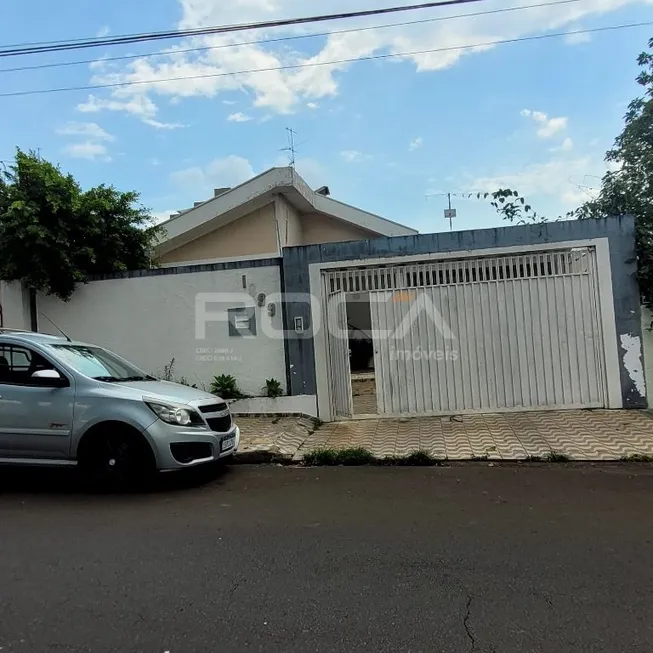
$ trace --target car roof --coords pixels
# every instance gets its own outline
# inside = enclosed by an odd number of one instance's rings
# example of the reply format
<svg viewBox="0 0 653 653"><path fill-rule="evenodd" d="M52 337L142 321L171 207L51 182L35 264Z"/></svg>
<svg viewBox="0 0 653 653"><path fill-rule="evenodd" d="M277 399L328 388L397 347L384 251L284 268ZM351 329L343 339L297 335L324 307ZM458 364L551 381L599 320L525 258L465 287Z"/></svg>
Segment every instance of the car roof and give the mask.
<svg viewBox="0 0 653 653"><path fill-rule="evenodd" d="M68 341L64 337L28 331L24 331L12 329L0 328L0 339L7 342L27 344L31 343L35 343L43 345L66 343Z"/></svg>

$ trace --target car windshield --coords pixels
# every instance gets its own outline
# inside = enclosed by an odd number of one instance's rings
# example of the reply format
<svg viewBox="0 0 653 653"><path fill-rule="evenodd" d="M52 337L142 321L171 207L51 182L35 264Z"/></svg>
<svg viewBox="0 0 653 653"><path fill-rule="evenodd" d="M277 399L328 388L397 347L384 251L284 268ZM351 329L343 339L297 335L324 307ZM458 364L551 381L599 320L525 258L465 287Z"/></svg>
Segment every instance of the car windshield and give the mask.
<svg viewBox="0 0 653 653"><path fill-rule="evenodd" d="M94 379L107 382L118 382L135 381L156 380L131 364L108 351L99 347L79 345L53 345L52 347L63 361L79 372Z"/></svg>

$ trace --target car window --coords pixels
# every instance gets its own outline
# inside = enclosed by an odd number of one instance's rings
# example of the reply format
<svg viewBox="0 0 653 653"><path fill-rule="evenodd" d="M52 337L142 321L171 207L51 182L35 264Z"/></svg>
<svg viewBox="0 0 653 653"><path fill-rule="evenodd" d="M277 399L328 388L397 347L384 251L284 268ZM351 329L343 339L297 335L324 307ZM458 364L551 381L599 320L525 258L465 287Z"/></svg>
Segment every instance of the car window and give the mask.
<svg viewBox="0 0 653 653"><path fill-rule="evenodd" d="M129 380L147 380L151 378L141 370L111 352L100 347L83 345L65 344L67 345L53 345L52 349L56 352L57 357L68 365L84 375L98 380L119 382Z"/></svg>
<svg viewBox="0 0 653 653"><path fill-rule="evenodd" d="M13 345L0 344L0 384L25 385L36 385L31 378L32 374L38 370L54 369L53 365L38 353L21 346Z"/></svg>

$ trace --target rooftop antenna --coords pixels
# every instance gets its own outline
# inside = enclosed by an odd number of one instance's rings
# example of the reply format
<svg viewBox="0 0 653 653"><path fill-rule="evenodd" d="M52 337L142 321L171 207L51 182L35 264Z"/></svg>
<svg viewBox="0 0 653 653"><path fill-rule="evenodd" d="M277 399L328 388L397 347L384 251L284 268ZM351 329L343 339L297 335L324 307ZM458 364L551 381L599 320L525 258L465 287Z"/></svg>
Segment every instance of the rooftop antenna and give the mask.
<svg viewBox="0 0 653 653"><path fill-rule="evenodd" d="M296 153L295 138L298 134L291 128L287 126L286 130L288 138L288 147L282 149L281 151L284 151L288 153L288 158L290 167L295 168L296 160Z"/></svg>
<svg viewBox="0 0 653 653"><path fill-rule="evenodd" d="M71 338L59 327L51 320L48 316L41 312L40 314L49 322L65 337L68 342L72 342Z"/></svg>

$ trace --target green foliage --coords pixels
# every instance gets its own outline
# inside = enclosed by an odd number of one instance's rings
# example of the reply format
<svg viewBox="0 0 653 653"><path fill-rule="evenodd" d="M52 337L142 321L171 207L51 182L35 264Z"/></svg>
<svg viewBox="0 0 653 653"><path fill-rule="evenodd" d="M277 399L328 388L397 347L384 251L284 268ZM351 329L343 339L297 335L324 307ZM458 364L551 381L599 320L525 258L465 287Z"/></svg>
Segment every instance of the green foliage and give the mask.
<svg viewBox="0 0 653 653"><path fill-rule="evenodd" d="M638 97L629 104L624 120L624 128L605 157L611 169L603 177L598 198L587 202L573 212L573 216L581 219L611 215L634 215L636 226L636 246L638 261L638 277L643 300L646 305L653 308L653 194L651 190L653 186L653 53L643 51L638 58L638 64L642 69L636 80L644 90L644 97ZM653 49L653 38L648 43L649 49Z"/></svg>
<svg viewBox="0 0 653 653"><path fill-rule="evenodd" d="M0 169L0 278L10 281L23 281L29 289L55 295L65 300L70 298L77 283L85 283L90 275L151 267L150 252L159 232L156 227L151 227L151 218L144 208L136 204L139 196L134 192L121 192L112 187L101 185L84 192L70 174L66 175L56 166L44 160L34 152L26 153L18 149L13 164Z"/></svg>
<svg viewBox="0 0 653 653"><path fill-rule="evenodd" d="M571 460L569 456L563 453L554 451L550 451L545 455L544 459L546 462L555 463L568 462Z"/></svg>
<svg viewBox="0 0 653 653"><path fill-rule="evenodd" d="M510 189L500 189L492 193L476 193L477 199L490 199L490 205L502 216L504 220L518 224L540 223L547 222L547 218L539 214L533 210L531 205L527 203L525 198L520 195L518 191Z"/></svg>
<svg viewBox="0 0 653 653"><path fill-rule="evenodd" d="M441 465L443 461L432 456L427 451L416 451L407 456L396 456L380 458L375 457L371 452L363 448L334 449L324 448L309 452L304 457L302 464L312 466L366 466L370 465L391 466L430 466Z"/></svg>
<svg viewBox="0 0 653 653"><path fill-rule="evenodd" d="M239 399L244 397L237 384L237 380L231 375L224 375L215 376L211 384L210 389L211 393L219 396L224 399Z"/></svg>
<svg viewBox="0 0 653 653"><path fill-rule="evenodd" d="M160 380L177 383L189 387L197 389L198 385L190 382L187 378L183 377L176 378L174 373L175 361L174 356L169 363L164 366L163 374L158 376L162 379Z"/></svg>
<svg viewBox="0 0 653 653"><path fill-rule="evenodd" d="M653 462L653 456L645 454L633 454L621 457L620 460L624 462L647 463Z"/></svg>
<svg viewBox="0 0 653 653"><path fill-rule="evenodd" d="M281 384L277 379L273 379L266 380L265 392L267 397L272 398L277 398L283 395L283 389Z"/></svg>

